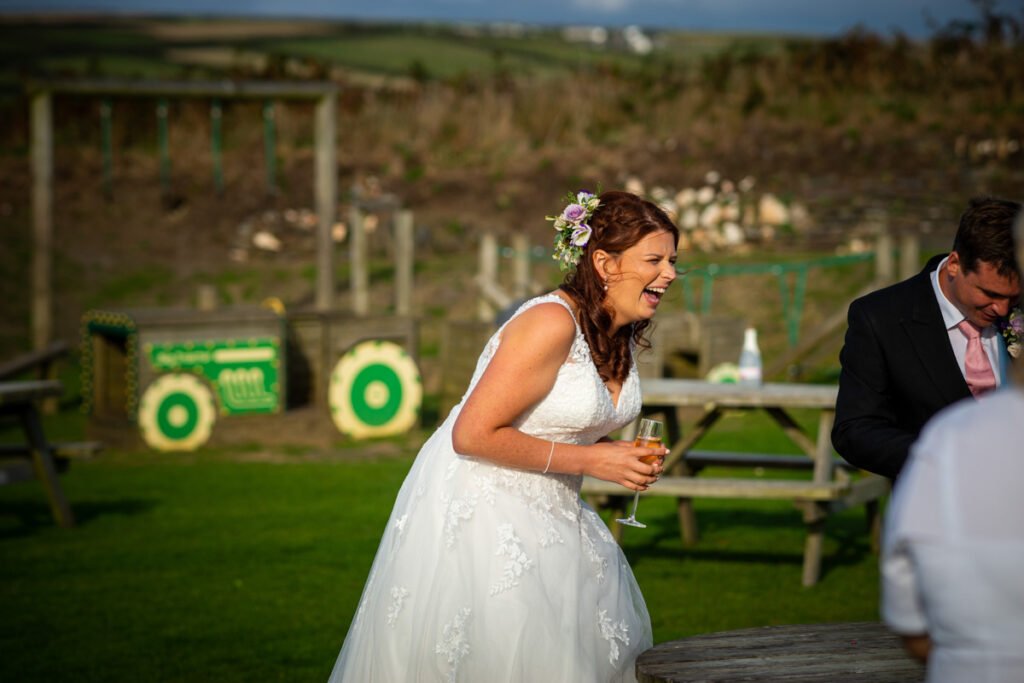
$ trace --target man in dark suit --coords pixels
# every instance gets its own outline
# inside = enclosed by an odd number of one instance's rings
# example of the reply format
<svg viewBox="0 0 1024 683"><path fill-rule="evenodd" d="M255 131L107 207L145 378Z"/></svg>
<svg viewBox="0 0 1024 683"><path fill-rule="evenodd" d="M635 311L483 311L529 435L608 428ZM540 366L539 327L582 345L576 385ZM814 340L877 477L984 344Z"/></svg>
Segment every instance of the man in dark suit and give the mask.
<svg viewBox="0 0 1024 683"><path fill-rule="evenodd" d="M840 356L841 370L832 442L837 452L854 466L896 479L921 428L936 412L955 402L1002 384L1008 360L1005 344L994 323L1005 317L1021 292L1012 237L1014 219L1021 209L1020 203L994 198L972 198L961 219L951 253L932 258L920 274L855 300L848 309L848 329ZM978 380L978 359L988 362L986 379Z"/></svg>

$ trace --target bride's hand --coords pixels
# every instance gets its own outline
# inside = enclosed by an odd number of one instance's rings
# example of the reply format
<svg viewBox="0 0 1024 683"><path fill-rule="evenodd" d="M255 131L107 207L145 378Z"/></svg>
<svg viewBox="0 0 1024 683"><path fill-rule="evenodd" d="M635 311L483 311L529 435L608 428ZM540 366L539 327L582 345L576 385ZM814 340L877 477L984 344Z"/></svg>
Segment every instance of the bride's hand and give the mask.
<svg viewBox="0 0 1024 683"><path fill-rule="evenodd" d="M635 491L644 491L659 478L663 471L663 461L669 450L663 447L651 448L634 446L632 441L608 441L597 443L590 447L592 451L584 474L600 479L616 483ZM640 458L654 456L659 459L651 464L643 462Z"/></svg>

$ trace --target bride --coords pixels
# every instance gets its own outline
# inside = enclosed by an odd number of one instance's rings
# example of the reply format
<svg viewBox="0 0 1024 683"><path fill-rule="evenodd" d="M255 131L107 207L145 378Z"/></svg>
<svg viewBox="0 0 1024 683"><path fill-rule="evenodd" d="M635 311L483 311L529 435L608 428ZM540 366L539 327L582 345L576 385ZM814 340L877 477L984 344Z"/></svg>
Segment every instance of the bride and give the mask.
<svg viewBox="0 0 1024 683"><path fill-rule="evenodd" d="M569 273L559 290L527 301L485 346L465 397L423 446L399 492L354 617L330 679L331 683L349 682L470 681L579 682L634 681L635 658L652 644L649 614L628 563L599 516L578 497L583 474L614 482L633 490L645 490L661 473L661 463L644 464L640 456L666 455L667 449L639 448L606 436L634 420L642 404L633 354L662 297L674 279L678 229L658 207L631 194L612 191L596 196L581 191L555 220L555 258Z"/></svg>

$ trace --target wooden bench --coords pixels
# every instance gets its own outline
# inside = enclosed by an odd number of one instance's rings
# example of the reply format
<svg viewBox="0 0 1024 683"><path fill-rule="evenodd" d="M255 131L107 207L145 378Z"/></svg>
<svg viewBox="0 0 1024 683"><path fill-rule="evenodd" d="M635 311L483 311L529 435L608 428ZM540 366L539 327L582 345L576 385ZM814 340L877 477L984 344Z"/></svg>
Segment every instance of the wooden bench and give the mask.
<svg viewBox="0 0 1024 683"><path fill-rule="evenodd" d="M802 583L811 586L819 579L826 518L832 514L854 506L864 505L873 550L878 550L881 526L879 501L889 490L889 480L875 475L857 474L858 470L834 455L829 439L834 413L836 387L827 386L768 383L758 386L718 385L692 380L656 378L642 380L645 414L662 414L667 426L667 443L672 449L665 462L666 474L641 496L669 496L675 498L683 545L693 545L698 538L697 523L692 503L694 498L789 499L801 511L806 530ZM695 446L727 411L744 411L763 410L804 453L795 455L697 450ZM621 486L586 478L581 493L593 507L611 508L614 513L622 513L631 494ZM758 476L716 477L697 476L708 467L801 471L811 475L806 479L763 478ZM817 410L819 417L816 433L806 429L788 413L793 409ZM680 409L698 409L701 414L684 436L681 427ZM618 540L623 532L620 525L612 524L612 532ZM625 429L622 438L630 438L631 430Z"/></svg>
<svg viewBox="0 0 1024 683"><path fill-rule="evenodd" d="M803 624L759 627L699 635L661 643L643 652L637 659L636 671L638 683L706 683L710 681L756 681L789 682L827 681L835 683L918 683L926 678L925 667L910 657L903 648L900 638L879 622L853 622L847 623Z"/></svg>
<svg viewBox="0 0 1024 683"><path fill-rule="evenodd" d="M42 484L55 519L61 527L72 527L75 523L71 509L56 476L63 465L64 469L70 457L96 452L100 446L91 442L83 444L65 444L60 448L61 457L56 457L54 445L45 438L37 404L48 399L56 399L64 392L61 383L53 380L35 381L0 382L0 415L14 416L20 423L25 436L25 443L5 445L0 453L0 483L11 483L28 479L38 479Z"/></svg>
<svg viewBox="0 0 1024 683"><path fill-rule="evenodd" d="M55 362L67 354L70 350L68 344L63 341L56 341L42 349L27 353L0 364L0 381L12 379L35 368L39 379L45 379L50 378L52 368Z"/></svg>
<svg viewBox="0 0 1024 683"><path fill-rule="evenodd" d="M32 460L32 449L26 444L0 444L0 485L29 480L37 478ZM102 450L103 444L97 441L88 441L84 442L62 442L49 444L57 474L66 472L73 460L89 460Z"/></svg>
<svg viewBox="0 0 1024 683"><path fill-rule="evenodd" d="M759 468L809 470L813 469L814 462L802 455L786 455L704 450L690 450L686 456L686 463L695 473L708 466L716 467ZM832 466L839 471L851 472L858 469L840 458L832 458Z"/></svg>

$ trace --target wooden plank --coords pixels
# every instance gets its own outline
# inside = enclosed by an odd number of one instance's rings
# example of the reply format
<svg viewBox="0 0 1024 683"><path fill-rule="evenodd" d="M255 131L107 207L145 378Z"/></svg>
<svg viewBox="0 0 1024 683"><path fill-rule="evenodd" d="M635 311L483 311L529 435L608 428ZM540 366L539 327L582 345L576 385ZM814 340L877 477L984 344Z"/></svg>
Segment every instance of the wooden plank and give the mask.
<svg viewBox="0 0 1024 683"><path fill-rule="evenodd" d="M316 258L317 269L315 302L318 310L328 310L333 307L334 289L333 255L334 245L332 234L337 200L336 121L336 94L332 91L322 95L317 102L315 116L315 202L317 211Z"/></svg>
<svg viewBox="0 0 1024 683"><path fill-rule="evenodd" d="M75 520L69 504L64 494L57 477L56 465L42 429L38 413L32 405L28 409L22 410L20 415L23 427L32 450L32 459L36 476L42 483L48 499L53 515L59 526L69 528L75 526Z"/></svg>
<svg viewBox="0 0 1024 683"><path fill-rule="evenodd" d="M87 441L85 442L63 442L50 444L50 450L56 458L77 459L86 459L100 452L104 445L98 441ZM31 448L26 444L1 444L0 449L0 458L7 457L25 457L31 455Z"/></svg>
<svg viewBox="0 0 1024 683"><path fill-rule="evenodd" d="M4 462L0 463L0 485L10 484L35 479L35 472L31 461L25 460L17 460L19 461Z"/></svg>
<svg viewBox="0 0 1024 683"><path fill-rule="evenodd" d="M410 315L412 308L412 292L414 257L414 223L413 212L409 210L402 210L397 212L394 225L395 235L395 311L397 315Z"/></svg>
<svg viewBox="0 0 1024 683"><path fill-rule="evenodd" d="M124 79L82 79L66 80L29 81L26 85L27 90L34 93L41 91L65 93L116 96L148 96L222 98L228 97L266 99L271 98L294 99L320 99L326 95L336 95L338 88L336 84L325 81L245 81L227 80L205 81L151 81Z"/></svg>
<svg viewBox="0 0 1024 683"><path fill-rule="evenodd" d="M673 496L686 498L703 497L746 499L785 499L819 501L837 500L849 490L849 484L837 483L821 483L793 480L726 478L664 477L641 495ZM580 490L585 494L623 495L624 488L616 484L586 477Z"/></svg>
<svg viewBox="0 0 1024 683"><path fill-rule="evenodd" d="M46 367L69 352L69 345L63 339L51 343L42 349L21 355L0 365L0 380L4 380L21 374L29 370L42 367Z"/></svg>
<svg viewBox="0 0 1024 683"><path fill-rule="evenodd" d="M889 492L891 485L889 478L878 475L869 475L851 482L850 491L841 498L829 504L829 512L839 512L849 508L879 500Z"/></svg>
<svg viewBox="0 0 1024 683"><path fill-rule="evenodd" d="M783 383L765 383L754 388L735 384L718 384L697 380L666 378L646 378L641 380L641 384L645 407L667 406L694 407L713 403L722 408L756 408L784 406L788 409L797 408L833 409L839 386Z"/></svg>
<svg viewBox="0 0 1024 683"><path fill-rule="evenodd" d="M31 285L31 319L33 348L42 350L52 341L53 325L52 285L53 231L53 157L52 96L50 92L35 92L31 97L31 153L33 188L32 199L32 229L33 235Z"/></svg>
<svg viewBox="0 0 1024 683"><path fill-rule="evenodd" d="M56 396L60 396L63 392L62 384L56 380L31 380L27 381L0 382L0 407L20 406L38 399Z"/></svg>
<svg viewBox="0 0 1024 683"><path fill-rule="evenodd" d="M350 271L351 310L358 315L365 315L369 309L369 250L363 213L357 206L351 206L349 213L349 231L348 235Z"/></svg>
<svg viewBox="0 0 1024 683"><path fill-rule="evenodd" d="M731 467L760 467L777 469L809 470L814 467L814 461L803 454L770 454L704 450L691 450L686 453L685 460L691 467L706 467L710 466ZM856 472L856 467L839 458L833 458L834 467Z"/></svg>
<svg viewBox="0 0 1024 683"><path fill-rule="evenodd" d="M772 626L701 635L662 643L640 654L636 667L639 683L688 683L722 681L809 681L864 683L915 683L924 680L925 669L904 652L899 638L876 622Z"/></svg>

